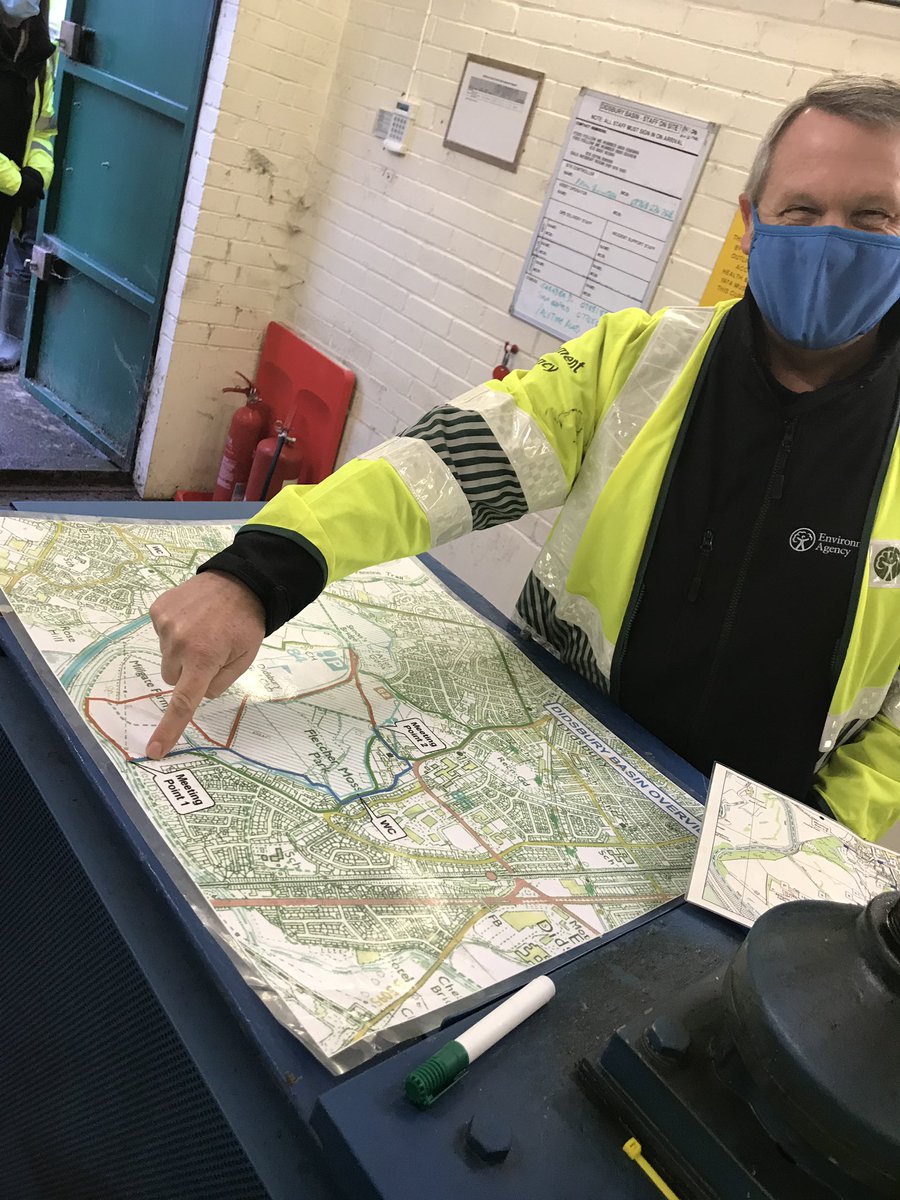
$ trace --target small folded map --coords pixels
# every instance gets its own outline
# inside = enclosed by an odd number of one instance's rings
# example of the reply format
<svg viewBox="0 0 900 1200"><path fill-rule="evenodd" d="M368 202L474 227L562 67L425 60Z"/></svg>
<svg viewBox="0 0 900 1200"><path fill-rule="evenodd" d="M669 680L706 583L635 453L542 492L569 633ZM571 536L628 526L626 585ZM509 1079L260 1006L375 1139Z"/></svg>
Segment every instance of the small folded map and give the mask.
<svg viewBox="0 0 900 1200"><path fill-rule="evenodd" d="M833 819L717 763L714 770L687 897L693 903L749 927L767 909L788 901L810 898L863 905L879 893L900 888L900 855L863 839Z"/></svg>

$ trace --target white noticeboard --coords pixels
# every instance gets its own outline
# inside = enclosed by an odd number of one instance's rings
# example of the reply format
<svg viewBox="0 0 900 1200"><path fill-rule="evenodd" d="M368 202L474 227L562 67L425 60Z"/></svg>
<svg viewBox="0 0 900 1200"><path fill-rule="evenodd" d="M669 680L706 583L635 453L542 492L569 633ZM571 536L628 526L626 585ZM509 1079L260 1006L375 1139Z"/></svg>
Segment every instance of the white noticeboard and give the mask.
<svg viewBox="0 0 900 1200"><path fill-rule="evenodd" d="M649 305L718 126L583 88L578 100L511 306L512 315L566 340L592 328L606 312Z"/></svg>

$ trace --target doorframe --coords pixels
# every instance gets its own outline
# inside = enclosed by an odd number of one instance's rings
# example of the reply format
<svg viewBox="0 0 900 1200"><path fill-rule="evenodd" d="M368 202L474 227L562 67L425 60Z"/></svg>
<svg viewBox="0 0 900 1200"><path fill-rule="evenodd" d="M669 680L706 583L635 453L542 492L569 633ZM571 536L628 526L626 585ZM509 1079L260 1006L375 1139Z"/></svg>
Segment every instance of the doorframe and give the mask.
<svg viewBox="0 0 900 1200"><path fill-rule="evenodd" d="M135 426L128 449L124 455L113 449L102 437L83 427L77 416L51 392L28 376L37 366L38 346L32 343L31 333L35 320L41 317L46 294L36 279L32 279L25 327L23 365L20 381L25 390L125 472L132 476L159 349L161 326L168 296L170 279L189 180L189 170L205 96L214 47L222 16L223 0L211 0L208 30L189 105L183 106L165 98L142 91L141 99L145 106L163 115L184 121L184 135L179 167L181 185L168 230L169 250L156 298L123 278L110 291L132 301L150 315L151 339L146 358L140 401ZM36 245L46 245L52 252L54 239L44 237L47 214L57 215L59 207L59 187L53 186L64 156L70 115L68 111L58 115L58 129L54 150L54 178L39 217ZM54 104L58 101L65 73L90 82L102 73L88 64L76 62L61 54L54 89ZM86 0L69 0L65 18L83 24ZM127 99L140 90L124 82L112 86L104 79L106 89ZM91 259L77 257L76 270L100 282L92 271ZM102 283L109 288L109 273L104 273Z"/></svg>
<svg viewBox="0 0 900 1200"><path fill-rule="evenodd" d="M164 402L168 373L174 349L181 307L191 262L209 166L213 160L213 149L226 86L225 75L217 79L207 75L200 115L207 111L212 117L211 128L203 134L210 139L204 153L198 149L195 138L193 154L195 169L193 178L188 178L179 227L173 242L173 255L153 365L149 377L133 470L134 486L142 496L148 483L160 417ZM212 56L229 64L243 0L221 0ZM192 183L196 188L197 220L189 220L184 210L185 203L191 202L188 190ZM180 257L179 269L172 273L172 267Z"/></svg>

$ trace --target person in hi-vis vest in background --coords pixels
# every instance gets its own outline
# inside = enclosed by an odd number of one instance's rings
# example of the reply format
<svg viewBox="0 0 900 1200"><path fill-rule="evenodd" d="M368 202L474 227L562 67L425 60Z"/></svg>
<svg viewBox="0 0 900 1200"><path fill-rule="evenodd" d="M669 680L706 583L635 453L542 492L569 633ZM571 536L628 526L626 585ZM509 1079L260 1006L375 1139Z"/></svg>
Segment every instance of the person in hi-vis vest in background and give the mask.
<svg viewBox="0 0 900 1200"><path fill-rule="evenodd" d="M151 758L170 752L203 697L218 695L252 662L262 638L314 599L325 584L371 564L420 553L463 533L560 505L563 509L518 601L520 623L683 757L706 773L716 760L833 814L866 837L878 836L900 816L900 85L892 80L848 76L821 82L783 112L760 146L741 202L750 281L745 297L708 308L615 311L527 371L514 371L424 415L410 430L350 462L315 488L285 488L190 580L162 596L150 610L162 647L162 676L174 689L166 714L147 748Z"/></svg>
<svg viewBox="0 0 900 1200"><path fill-rule="evenodd" d="M55 49L49 33L46 0L0 0L0 266L5 262L11 234L26 231L33 236L39 206L53 175L53 144L56 131L53 100L53 68ZM19 364L29 282L22 255L14 252L4 271L2 297L0 301L0 369L11 369Z"/></svg>

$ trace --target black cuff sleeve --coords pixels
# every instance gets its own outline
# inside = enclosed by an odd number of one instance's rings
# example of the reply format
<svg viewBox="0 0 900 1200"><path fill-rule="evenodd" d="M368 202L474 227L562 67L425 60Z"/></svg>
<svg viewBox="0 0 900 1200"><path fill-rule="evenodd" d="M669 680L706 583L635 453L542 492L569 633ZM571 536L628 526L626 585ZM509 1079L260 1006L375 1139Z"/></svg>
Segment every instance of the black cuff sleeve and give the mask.
<svg viewBox="0 0 900 1200"><path fill-rule="evenodd" d="M323 557L313 545L290 531L270 532L258 527L248 527L238 533L232 545L200 566L197 573L212 570L231 575L250 589L260 601L265 611L265 631L268 636L316 599L325 587L327 571Z"/></svg>
<svg viewBox="0 0 900 1200"><path fill-rule="evenodd" d="M44 188L43 179L38 171L26 166L21 169L21 182L19 191L14 198L21 207L27 208L44 197Z"/></svg>

